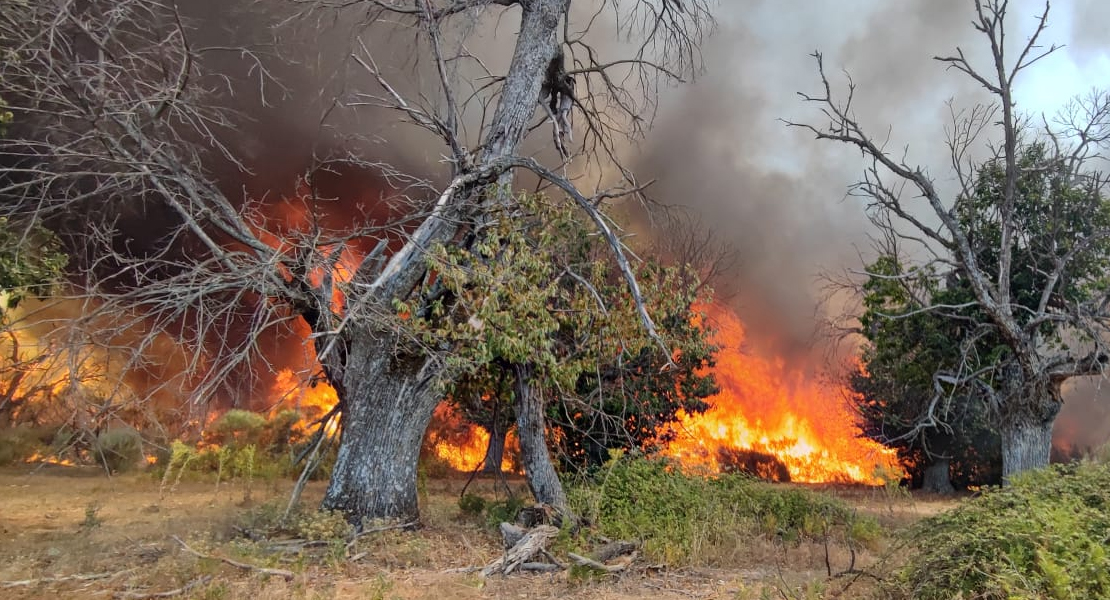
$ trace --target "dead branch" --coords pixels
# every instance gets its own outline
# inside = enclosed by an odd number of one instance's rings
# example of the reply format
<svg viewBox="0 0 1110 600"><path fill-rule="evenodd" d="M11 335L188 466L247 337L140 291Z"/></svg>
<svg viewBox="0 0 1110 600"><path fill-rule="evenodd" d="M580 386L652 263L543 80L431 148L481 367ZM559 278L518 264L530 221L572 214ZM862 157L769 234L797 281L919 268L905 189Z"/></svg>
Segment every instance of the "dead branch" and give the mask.
<svg viewBox="0 0 1110 600"><path fill-rule="evenodd" d="M558 528L548 525L541 525L532 529L526 534L511 548L500 557L482 570L483 577L488 577L494 574L508 575L545 549L547 544L558 535Z"/></svg>
<svg viewBox="0 0 1110 600"><path fill-rule="evenodd" d="M237 561L227 558L204 554L197 551L192 548L181 539L175 535L170 537L175 541L188 553L199 558L204 559L220 561L235 567L246 570L259 572L268 575L283 577L286 581L291 581L295 575L292 571L263 567Z"/></svg>
<svg viewBox="0 0 1110 600"><path fill-rule="evenodd" d="M56 576L23 580L5 581L0 581L0 587L4 588L34 586L49 583L54 583L72 581L91 581L112 578L137 570L133 568L122 571L91 574L77 574L65 576Z"/></svg>
<svg viewBox="0 0 1110 600"><path fill-rule="evenodd" d="M617 564L607 564L573 553L568 553L568 555L577 565L594 569L607 573L618 573L627 570L637 557L639 552L634 551L623 557Z"/></svg>

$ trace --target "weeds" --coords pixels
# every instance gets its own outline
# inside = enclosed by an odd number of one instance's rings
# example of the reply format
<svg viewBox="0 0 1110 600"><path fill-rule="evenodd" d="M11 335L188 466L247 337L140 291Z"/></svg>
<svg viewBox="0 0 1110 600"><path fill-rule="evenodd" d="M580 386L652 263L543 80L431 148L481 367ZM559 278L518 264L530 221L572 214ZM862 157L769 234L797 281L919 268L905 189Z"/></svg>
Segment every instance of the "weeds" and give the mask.
<svg viewBox="0 0 1110 600"><path fill-rule="evenodd" d="M911 531L912 543L919 549L903 572L906 597L927 600L960 597L988 600L1031 599L1073 600L1110 597L1110 553L1107 546L1110 535L1110 466L1086 462L1025 473L1015 477L1010 488L991 488L981 496L954 510L923 521Z"/></svg>
<svg viewBox="0 0 1110 600"><path fill-rule="evenodd" d="M595 524L600 534L611 538L641 541L648 558L672 564L709 564L751 535L762 535L787 541L832 539L852 543L868 543L882 532L873 520L857 516L842 502L817 493L763 483L748 476L733 474L709 478L687 475L675 466L663 460L620 457L611 461L592 478L573 483L568 490L573 510Z"/></svg>

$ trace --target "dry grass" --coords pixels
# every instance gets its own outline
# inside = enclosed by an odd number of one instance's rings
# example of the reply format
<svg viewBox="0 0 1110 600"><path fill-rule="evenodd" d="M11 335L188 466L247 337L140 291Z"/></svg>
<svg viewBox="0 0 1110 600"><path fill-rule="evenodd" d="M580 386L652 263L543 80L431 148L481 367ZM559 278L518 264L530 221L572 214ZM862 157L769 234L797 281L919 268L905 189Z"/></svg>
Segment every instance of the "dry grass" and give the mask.
<svg viewBox="0 0 1110 600"><path fill-rule="evenodd" d="M619 577L583 578L567 573L483 579L474 574L448 573L449 569L487 564L499 555L498 539L481 525L460 516L457 500L463 481L453 478L429 480L422 500L424 527L415 532L386 532L358 541L359 561L348 560L339 546L312 548L300 553L273 553L262 545L233 537L233 524L259 503L284 501L292 484L286 481L255 482L249 496L242 484L183 482L174 493L159 498L158 484L147 473L106 478L100 469L48 466L30 475L31 466L0 470L0 598L111 598L195 586L174 597L214 600L313 598L405 599L566 598L609 600L649 598L773 598L867 597L866 582L855 582L844 595L837 593L851 577L827 581L824 546L818 543L783 544L761 537L741 538L720 563L728 568L692 569L642 568ZM887 499L867 490L832 490L896 528L950 506L952 501ZM200 552L296 573L291 581L242 570L215 560L200 559L181 550L171 536L180 537ZM857 555L856 568L874 568L887 545L887 539ZM828 550L834 571L846 568L851 563L848 548L833 546ZM306 493L307 502L316 502L323 490L317 482ZM494 497L493 481L478 481L479 492ZM23 580L41 580L29 585L8 585Z"/></svg>

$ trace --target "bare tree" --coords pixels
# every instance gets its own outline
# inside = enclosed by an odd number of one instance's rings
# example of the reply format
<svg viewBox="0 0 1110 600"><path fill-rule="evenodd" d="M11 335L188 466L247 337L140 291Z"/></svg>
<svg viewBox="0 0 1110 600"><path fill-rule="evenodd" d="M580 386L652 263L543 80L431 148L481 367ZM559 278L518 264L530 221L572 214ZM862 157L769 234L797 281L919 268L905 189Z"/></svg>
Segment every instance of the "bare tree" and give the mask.
<svg viewBox="0 0 1110 600"><path fill-rule="evenodd" d="M77 3L6 2L0 25L5 54L0 92L17 119L0 150L6 169L0 179L6 215L22 221L81 219L78 268L86 276L75 283L88 299L82 323L113 322L95 338L110 343L123 331L170 332L192 353L184 370L195 375L194 400L209 397L235 368L265 365L258 338L299 318L308 324L323 373L339 393L343 433L324 507L345 511L355 523L364 518L411 518L417 516L416 469L421 439L440 396L451 344L428 344L407 332L405 319L450 305L425 254L435 246L480 244L492 214L512 214L514 172L526 171L552 196L568 198L608 242L648 334L658 337L616 229L597 207L607 199L643 193L643 187L618 161L619 140L645 132L659 82L678 79L698 68L698 44L710 23L706 0L677 2L600 0L591 3L551 0L290 1L286 24L357 24L339 31L350 33L346 64L362 81L338 94L329 110L376 110L428 133L441 147L446 173L419 173L357 152L320 157L292 223L272 201L225 196L209 168L214 161L243 167L224 143L238 117L215 109L213 76L204 69L204 56L227 48L197 48L190 35L196 25L183 18L172 0L93 0ZM314 179L339 164L374 170L389 186L382 204L401 205L401 217L384 218L370 206L336 226ZM519 23L509 66L500 74L470 49L468 33L485 21ZM553 167L525 154L524 142L550 129L559 153ZM621 32L627 57L609 59L596 43L604 25ZM418 67L400 65L376 42L383 35L404 41ZM159 234L138 248L128 237L127 223L143 217ZM152 342L140 341L131 349L137 362ZM251 60L266 74L266 61L238 48ZM569 174L593 172L590 180Z"/></svg>
<svg viewBox="0 0 1110 600"><path fill-rule="evenodd" d="M815 54L823 88L821 94L801 96L820 107L828 125L789 123L810 130L817 138L856 146L871 164L851 192L867 199L873 221L893 240L927 260L899 276L914 279L933 275L950 298L966 289L966 299L953 303L926 302L920 310L936 312L963 324L965 360L934 375L936 392L914 431L935 426L954 386L972 386L988 396L1002 436L1004 477L1048 463L1052 425L1062 403L1061 386L1068 378L1103 374L1109 357L1106 346L1110 311L1104 269L1110 235L1105 176L1095 168L1110 138L1110 97L1098 91L1073 103L1055 119L1023 117L1015 110L1014 80L1057 48L1039 45L1048 23L1048 2L1032 33L1011 59L1006 27L1008 2L975 0L973 24L990 49L991 62L983 68L973 65L962 50L935 60L973 79L993 96L993 103L952 112L951 126L946 129L952 177L960 188L948 199L926 169L911 165L862 127L852 108L854 86L849 79L846 95L834 94L819 53ZM979 347L976 341L994 338L1005 349L987 361L969 355Z"/></svg>

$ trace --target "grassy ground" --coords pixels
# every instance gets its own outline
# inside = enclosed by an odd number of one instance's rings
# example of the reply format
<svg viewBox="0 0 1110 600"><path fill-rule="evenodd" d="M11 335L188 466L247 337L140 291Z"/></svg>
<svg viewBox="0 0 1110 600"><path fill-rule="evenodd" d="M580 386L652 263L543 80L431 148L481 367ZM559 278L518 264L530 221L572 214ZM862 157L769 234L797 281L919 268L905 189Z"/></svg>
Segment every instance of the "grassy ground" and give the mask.
<svg viewBox="0 0 1110 600"><path fill-rule="evenodd" d="M481 522L461 516L457 501L464 479L451 477L428 480L422 497L423 527L415 532L388 531L360 538L350 549L341 542L310 547L297 552L276 552L265 543L248 541L235 533L248 514L281 505L292 485L287 481L245 483L182 482L175 490L160 494L159 482L146 473L106 478L101 470L48 465L36 470L30 466L0 470L0 598L125 598L168 597L218 600L308 598L412 599L546 598L617 599L662 598L863 598L876 594L869 576L846 575L829 580L826 570L843 571L853 563L847 547L817 543L782 542L762 536L738 537L735 545L703 567L678 567L640 563L620 575L590 576L565 572L484 579L475 573L459 573L459 569L487 564L501 554L498 538ZM857 487L827 490L882 521L889 533L872 547L856 552L855 569L882 574L882 558L890 553L892 534L925 515L953 506L951 500L915 499ZM290 580L230 565L215 558L197 558L174 540L175 535L198 553L293 572ZM319 482L306 491L306 502L315 503L324 491ZM476 489L491 498L496 494L493 482L479 480Z"/></svg>

